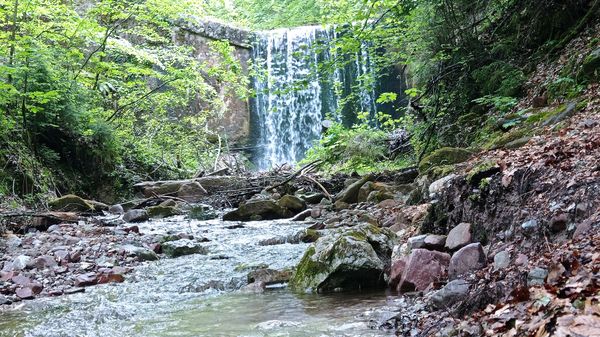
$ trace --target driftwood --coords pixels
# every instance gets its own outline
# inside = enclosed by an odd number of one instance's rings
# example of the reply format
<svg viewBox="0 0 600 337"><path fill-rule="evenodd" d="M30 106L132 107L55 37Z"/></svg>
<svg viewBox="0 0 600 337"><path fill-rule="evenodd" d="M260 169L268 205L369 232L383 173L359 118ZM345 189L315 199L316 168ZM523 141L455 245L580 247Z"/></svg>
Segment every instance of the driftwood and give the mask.
<svg viewBox="0 0 600 337"><path fill-rule="evenodd" d="M266 191L271 191L288 183L294 179L299 176L303 176L303 175L319 166L322 162L321 160L316 160L304 166L292 174L286 179L282 182L280 183L267 188Z"/></svg>

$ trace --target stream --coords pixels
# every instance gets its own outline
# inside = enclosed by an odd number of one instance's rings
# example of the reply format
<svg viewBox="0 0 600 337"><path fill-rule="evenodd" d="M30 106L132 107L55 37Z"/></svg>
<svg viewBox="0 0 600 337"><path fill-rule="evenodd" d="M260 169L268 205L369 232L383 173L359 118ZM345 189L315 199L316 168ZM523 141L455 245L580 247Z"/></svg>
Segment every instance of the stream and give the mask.
<svg viewBox="0 0 600 337"><path fill-rule="evenodd" d="M264 221L240 223L218 221L192 221L177 217L166 220L153 220L139 225L141 233L156 234L182 231L211 240L203 244L210 250L207 255L192 255L146 263L128 275L124 283L100 285L86 288L86 292L53 298L43 298L19 303L16 307L0 310L0 336L278 336L383 336L386 332L369 329L369 321L378 314L373 308L383 308L389 301L384 292L321 295L313 294L294 294L282 286L276 286L262 293L244 292L248 271L260 266L281 270L296 266L308 245L304 243L260 246L260 240L287 237L305 229L308 225L300 222L280 221Z"/></svg>

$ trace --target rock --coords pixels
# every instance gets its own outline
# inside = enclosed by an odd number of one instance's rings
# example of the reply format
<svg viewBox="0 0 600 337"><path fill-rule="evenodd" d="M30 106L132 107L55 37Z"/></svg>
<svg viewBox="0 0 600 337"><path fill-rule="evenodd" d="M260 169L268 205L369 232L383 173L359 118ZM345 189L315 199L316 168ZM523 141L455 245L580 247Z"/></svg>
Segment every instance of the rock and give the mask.
<svg viewBox="0 0 600 337"><path fill-rule="evenodd" d="M498 252L494 257L494 268L495 270L499 270L507 268L510 264L510 254L506 251L505 250Z"/></svg>
<svg viewBox="0 0 600 337"><path fill-rule="evenodd" d="M264 292L266 288L266 284L261 282L256 282L246 285L240 290L244 293L262 293Z"/></svg>
<svg viewBox="0 0 600 337"><path fill-rule="evenodd" d="M153 206L148 208L147 211L149 217L154 218L164 218L181 214L181 211L176 208L177 207L169 206L164 206L158 205L160 206Z"/></svg>
<svg viewBox="0 0 600 337"><path fill-rule="evenodd" d="M550 221L548 225L550 230L554 233L557 233L562 231L566 229L568 220L568 215L564 213L562 213L558 215L553 217Z"/></svg>
<svg viewBox="0 0 600 337"><path fill-rule="evenodd" d="M303 221L307 218L311 216L312 212L312 211L310 208L299 213L290 220L295 221Z"/></svg>
<svg viewBox="0 0 600 337"><path fill-rule="evenodd" d="M108 211L109 207L110 206L106 204L98 201L92 200L85 200L88 204L92 205L95 211L101 212L102 211Z"/></svg>
<svg viewBox="0 0 600 337"><path fill-rule="evenodd" d="M315 219L317 219L321 217L322 213L322 208L318 206L317 207L313 207L311 210L311 214L310 216Z"/></svg>
<svg viewBox="0 0 600 337"><path fill-rule="evenodd" d="M301 241L305 243L310 243L315 242L321 237L321 233L317 230L309 228L304 231L304 233L301 237L300 241Z"/></svg>
<svg viewBox="0 0 600 337"><path fill-rule="evenodd" d="M328 235L320 238L308 248L290 281L290 286L293 290L303 292L325 292L340 289L352 289L384 286L383 272L389 265L389 257L392 251L395 235L388 230L365 224L360 224L352 228L345 228L332 232Z"/></svg>
<svg viewBox="0 0 600 337"><path fill-rule="evenodd" d="M472 239L471 230L471 224L467 223L461 223L454 227L449 233L446 239L445 247L452 251L456 250L470 243Z"/></svg>
<svg viewBox="0 0 600 337"><path fill-rule="evenodd" d="M521 225L521 227L525 232L530 233L534 232L538 227L538 222L536 219L532 219L525 222Z"/></svg>
<svg viewBox="0 0 600 337"><path fill-rule="evenodd" d="M446 188L451 181L458 177L458 175L454 174L450 174L439 179L430 184L428 190L430 198L434 199L435 198Z"/></svg>
<svg viewBox="0 0 600 337"><path fill-rule="evenodd" d="M5 296L0 294L0 306L3 305L8 305L12 303L12 302L9 298Z"/></svg>
<svg viewBox="0 0 600 337"><path fill-rule="evenodd" d="M98 280L98 278L96 274L92 272L90 273L82 274L77 276L74 283L75 287L84 287L93 285L97 284Z"/></svg>
<svg viewBox="0 0 600 337"><path fill-rule="evenodd" d="M594 225L592 219L588 219L578 224L573 234L573 238L576 239L580 238L586 234L591 230ZM596 226L598 225L597 223Z"/></svg>
<svg viewBox="0 0 600 337"><path fill-rule="evenodd" d="M177 197L187 201L193 202L198 201L204 197L209 194L204 187L198 182L195 181L184 184L178 189L176 193Z"/></svg>
<svg viewBox="0 0 600 337"><path fill-rule="evenodd" d="M303 200L308 204L317 204L326 196L322 193L311 193L313 194L300 195L300 198Z"/></svg>
<svg viewBox="0 0 600 337"><path fill-rule="evenodd" d="M442 288L434 293L431 298L431 303L435 308L440 309L448 308L457 303L467 298L469 291L470 284L462 279L458 279L451 281Z"/></svg>
<svg viewBox="0 0 600 337"><path fill-rule="evenodd" d="M186 239L182 239L180 240L165 242L162 246L163 253L167 256L173 258L182 256L186 255L197 254L208 254L208 249L202 245L198 242Z"/></svg>
<svg viewBox="0 0 600 337"><path fill-rule="evenodd" d="M125 245L120 247L122 249L130 255L132 255L136 256L139 260L144 261L155 261L159 259L158 255L153 251L149 249L142 247L131 245Z"/></svg>
<svg viewBox="0 0 600 337"><path fill-rule="evenodd" d="M109 207L108 212L114 214L119 214L119 215L124 213L125 212L123 206L119 204L117 204Z"/></svg>
<svg viewBox="0 0 600 337"><path fill-rule="evenodd" d="M35 294L31 287L23 287L22 288L18 288L15 293L21 299L25 300L29 299L33 299L35 296Z"/></svg>
<svg viewBox="0 0 600 337"><path fill-rule="evenodd" d="M528 257L525 255L520 253L517 256L516 260L515 258L515 265L520 266L524 266L528 264Z"/></svg>
<svg viewBox="0 0 600 337"><path fill-rule="evenodd" d="M484 267L487 262L485 253L481 244L479 243L472 243L462 248L452 255L448 271L448 275L450 279L455 279L459 276L471 271L478 270Z"/></svg>
<svg viewBox="0 0 600 337"><path fill-rule="evenodd" d="M461 148L457 148L445 147L434 151L430 154L421 160L418 166L419 172L424 173L431 168L436 166L447 165L455 164L463 162L467 160L471 157L472 153L468 150Z"/></svg>
<svg viewBox="0 0 600 337"><path fill-rule="evenodd" d="M427 236L426 233L425 235L421 235L409 238L408 240L408 244L411 250L413 249L422 248L423 248L425 244L425 240Z"/></svg>
<svg viewBox="0 0 600 337"><path fill-rule="evenodd" d="M271 220L291 217L293 214L288 210L280 206L272 200L252 200L245 203L242 203L238 209L227 213L223 215L223 221L244 221L267 220Z"/></svg>
<svg viewBox="0 0 600 337"><path fill-rule="evenodd" d="M581 76L589 80L596 80L600 79L600 48L597 48L590 53L584 60L581 67Z"/></svg>
<svg viewBox="0 0 600 337"><path fill-rule="evenodd" d="M339 200L334 203L334 208L337 212L338 211L344 210L350 208L350 205L346 202Z"/></svg>
<svg viewBox="0 0 600 337"><path fill-rule="evenodd" d="M357 181L351 184L335 196L335 200L338 201L344 202L349 204L358 202L358 196L360 188L368 181L372 180L372 175L366 175Z"/></svg>
<svg viewBox="0 0 600 337"><path fill-rule="evenodd" d="M393 261L404 258L408 258L411 252L411 250L408 244L409 243L404 243L401 245L395 245L393 248L391 259Z"/></svg>
<svg viewBox="0 0 600 337"><path fill-rule="evenodd" d="M381 191L373 191L368 195L367 200L367 202L374 203L378 203L385 200L389 200L394 198L394 196L392 193Z"/></svg>
<svg viewBox="0 0 600 337"><path fill-rule="evenodd" d="M265 286L278 283L284 283L288 281L292 275L291 271L287 270L280 271L278 270L265 268L252 271L248 274L248 284L257 282L265 284Z"/></svg>
<svg viewBox="0 0 600 337"><path fill-rule="evenodd" d="M296 213L300 212L306 209L306 205L305 201L295 196L291 195L284 195L284 196L280 198L277 202L277 204L281 207L288 209L293 212Z"/></svg>
<svg viewBox="0 0 600 337"><path fill-rule="evenodd" d="M27 285L33 282L31 280L30 278L23 275L16 275L11 278L11 280L14 284L19 285Z"/></svg>
<svg viewBox="0 0 600 337"><path fill-rule="evenodd" d="M373 183L369 181L368 181L362 186L361 186L358 193L357 200L359 202L366 202L370 193L373 191Z"/></svg>
<svg viewBox="0 0 600 337"><path fill-rule="evenodd" d="M102 274L98 279L98 284L115 283L120 283L124 282L125 278L122 274L108 273L110 274Z"/></svg>
<svg viewBox="0 0 600 337"><path fill-rule="evenodd" d="M188 218L203 221L210 220L218 218L218 216L215 210L209 205L200 204L194 206L190 209L188 214Z"/></svg>
<svg viewBox="0 0 600 337"><path fill-rule="evenodd" d="M388 283L391 288L396 288L397 286L400 282L402 278L404 271L406 268L406 262L407 262L405 257L392 261L390 275Z"/></svg>
<svg viewBox="0 0 600 337"><path fill-rule="evenodd" d="M50 201L48 204L51 210L57 211L74 212L90 212L94 211L94 207L84 199L80 197L75 195L70 194Z"/></svg>
<svg viewBox="0 0 600 337"><path fill-rule="evenodd" d="M146 221L149 219L149 215L147 211L146 210L138 209L134 209L127 211L123 216L123 220L127 222L141 222Z"/></svg>
<svg viewBox="0 0 600 337"><path fill-rule="evenodd" d="M422 249L414 249L411 253L407 261L405 269L401 280L396 289L400 292L422 291L428 289L433 282L438 282L445 276L450 260L450 254Z"/></svg>
<svg viewBox="0 0 600 337"><path fill-rule="evenodd" d="M39 269L52 268L57 266L57 264L53 257L46 255L42 255L34 260L34 264L37 269Z"/></svg>
<svg viewBox="0 0 600 337"><path fill-rule="evenodd" d="M431 250L443 251L445 247L447 236L443 235L440 235L428 234L424 240L423 244L423 248Z"/></svg>
<svg viewBox="0 0 600 337"><path fill-rule="evenodd" d="M12 270L14 270L18 271L26 269L32 262L32 261L31 257L24 255L20 255L16 257L15 257L12 262Z"/></svg>
<svg viewBox="0 0 600 337"><path fill-rule="evenodd" d="M548 276L548 272L547 270L543 268L538 267L533 269L528 273L527 282L528 282L528 286L543 285L544 285L546 277Z"/></svg>

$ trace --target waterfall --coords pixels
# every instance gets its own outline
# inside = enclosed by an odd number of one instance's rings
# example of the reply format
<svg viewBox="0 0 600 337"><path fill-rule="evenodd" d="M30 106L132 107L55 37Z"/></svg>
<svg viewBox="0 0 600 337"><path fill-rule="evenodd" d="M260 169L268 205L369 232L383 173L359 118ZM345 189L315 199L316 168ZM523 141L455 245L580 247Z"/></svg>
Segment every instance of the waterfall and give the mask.
<svg viewBox="0 0 600 337"><path fill-rule="evenodd" d="M367 48L363 45L358 52L348 55L337 55L334 50L328 47L337 36L334 27L324 28L320 26L308 26L288 29L281 29L259 33L253 47L253 62L257 72L253 80L253 85L256 95L252 107L254 120L252 130L255 139L256 149L253 160L258 169L263 170L286 163L293 164L302 159L307 151L322 134L322 121L326 118L332 118L349 125L355 122L356 111L369 112L373 117L377 110L375 88L365 89L363 85L373 73L372 61ZM317 71L319 65L342 56L345 61L343 67L325 73ZM354 92L350 104L344 104L342 111L338 111L342 99L347 97ZM356 93L355 87L362 87Z"/></svg>

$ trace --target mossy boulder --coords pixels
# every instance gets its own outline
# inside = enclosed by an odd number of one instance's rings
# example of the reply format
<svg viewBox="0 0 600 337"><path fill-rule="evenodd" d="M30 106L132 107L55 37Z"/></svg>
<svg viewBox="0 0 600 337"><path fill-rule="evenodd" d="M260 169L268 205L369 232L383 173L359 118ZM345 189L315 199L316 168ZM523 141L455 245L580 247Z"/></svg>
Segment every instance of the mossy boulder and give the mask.
<svg viewBox="0 0 600 337"><path fill-rule="evenodd" d="M171 206L164 206L158 205L160 206L154 206L150 207L147 209L148 215L152 218L164 218L173 216L181 214L181 211L175 207Z"/></svg>
<svg viewBox="0 0 600 337"><path fill-rule="evenodd" d="M74 212L91 212L95 210L93 205L84 199L80 197L75 195L69 194L55 199L50 201L48 204L51 210L57 211Z"/></svg>
<svg viewBox="0 0 600 337"><path fill-rule="evenodd" d="M474 186L477 186L482 179L489 177L501 171L499 166L496 162L487 160L479 163L468 172L466 177L468 182Z"/></svg>
<svg viewBox="0 0 600 337"><path fill-rule="evenodd" d="M325 292L341 290L372 288L385 286L384 269L389 268L392 250L397 237L391 231L367 224L361 224L354 227L338 230L320 238L307 249L290 282L290 286L294 291L303 292Z"/></svg>
<svg viewBox="0 0 600 337"><path fill-rule="evenodd" d="M201 221L210 220L217 218L218 216L215 210L211 206L202 204L199 204L194 206L190 208L188 215L188 218Z"/></svg>
<svg viewBox="0 0 600 337"><path fill-rule="evenodd" d="M238 209L227 213L223 215L223 220L228 221L245 221L268 220L287 218L292 217L294 214L287 209L280 206L272 200L252 200L240 205Z"/></svg>
<svg viewBox="0 0 600 337"><path fill-rule="evenodd" d="M498 137L491 139L484 147L485 149L490 150L499 149L504 147L508 144L529 135L530 131L526 129L514 129Z"/></svg>
<svg viewBox="0 0 600 337"><path fill-rule="evenodd" d="M596 80L600 79L600 47L591 52L584 60L582 64L581 71L581 75L585 78L591 80Z"/></svg>
<svg viewBox="0 0 600 337"><path fill-rule="evenodd" d="M434 151L430 154L421 160L419 164L419 171L422 173L426 172L430 169L437 166L441 166L457 164L463 162L467 160L471 157L473 153L467 149L461 148L444 147Z"/></svg>
<svg viewBox="0 0 600 337"><path fill-rule="evenodd" d="M358 202L358 197L360 189L364 184L373 179L372 175L366 175L360 179L348 185L345 189L340 192L335 196L335 200L338 201L344 202L349 204Z"/></svg>
<svg viewBox="0 0 600 337"><path fill-rule="evenodd" d="M294 212L294 213L298 213L306 209L306 202L298 197L291 195L285 195L279 199L277 203L280 206Z"/></svg>
<svg viewBox="0 0 600 337"><path fill-rule="evenodd" d="M162 249L164 254L169 257L173 258L187 255L196 254L208 254L208 250L206 247L202 246L200 242L195 241L186 239L182 239L174 241L169 241L162 244Z"/></svg>

